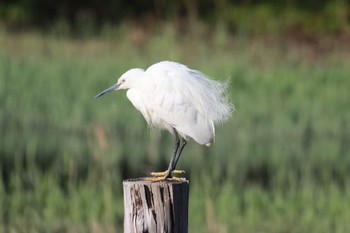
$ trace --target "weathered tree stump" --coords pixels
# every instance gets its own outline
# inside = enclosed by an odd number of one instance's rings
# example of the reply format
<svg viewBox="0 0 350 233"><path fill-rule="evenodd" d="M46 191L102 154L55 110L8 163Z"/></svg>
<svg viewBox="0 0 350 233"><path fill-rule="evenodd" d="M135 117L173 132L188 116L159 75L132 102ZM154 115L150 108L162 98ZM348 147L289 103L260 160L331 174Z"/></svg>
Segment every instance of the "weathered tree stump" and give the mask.
<svg viewBox="0 0 350 233"><path fill-rule="evenodd" d="M124 233L188 233L188 213L189 191L189 181L183 181L180 182L172 181L150 182L141 178L139 179L131 179L123 181L124 197Z"/></svg>

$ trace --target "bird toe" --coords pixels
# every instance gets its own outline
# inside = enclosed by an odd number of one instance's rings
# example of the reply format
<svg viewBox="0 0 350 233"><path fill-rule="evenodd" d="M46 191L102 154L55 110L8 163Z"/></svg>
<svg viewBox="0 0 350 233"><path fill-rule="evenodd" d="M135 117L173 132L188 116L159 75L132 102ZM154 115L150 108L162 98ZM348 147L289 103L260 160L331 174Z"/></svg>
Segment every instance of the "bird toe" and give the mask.
<svg viewBox="0 0 350 233"><path fill-rule="evenodd" d="M161 172L151 172L151 174L150 172L151 176L156 177L166 177L168 175L167 172L168 171L165 171Z"/></svg>

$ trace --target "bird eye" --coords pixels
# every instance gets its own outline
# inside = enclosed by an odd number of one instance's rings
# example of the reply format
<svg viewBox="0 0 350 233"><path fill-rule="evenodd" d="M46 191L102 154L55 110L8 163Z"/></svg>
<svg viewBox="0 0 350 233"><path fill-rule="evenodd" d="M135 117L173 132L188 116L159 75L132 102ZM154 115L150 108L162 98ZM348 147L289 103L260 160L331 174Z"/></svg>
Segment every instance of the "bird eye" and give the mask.
<svg viewBox="0 0 350 233"><path fill-rule="evenodd" d="M120 80L122 81L123 84L125 81L125 79Z"/></svg>

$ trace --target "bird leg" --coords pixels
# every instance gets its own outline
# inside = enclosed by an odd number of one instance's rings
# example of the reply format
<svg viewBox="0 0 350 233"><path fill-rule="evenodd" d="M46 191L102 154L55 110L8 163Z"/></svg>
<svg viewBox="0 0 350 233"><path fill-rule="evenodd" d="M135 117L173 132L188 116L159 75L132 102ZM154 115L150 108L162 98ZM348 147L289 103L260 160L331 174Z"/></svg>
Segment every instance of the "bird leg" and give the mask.
<svg viewBox="0 0 350 233"><path fill-rule="evenodd" d="M183 171L184 174L184 171L182 170L175 170L177 164L183 150L187 143L187 141L183 138L181 137L180 145L177 151L176 156L173 162L172 167L172 173L174 173L174 171ZM176 174L178 174L177 172Z"/></svg>
<svg viewBox="0 0 350 233"><path fill-rule="evenodd" d="M160 181L168 179L171 180L180 181L183 179L176 177L172 176L172 174L183 174L186 172L183 170L175 170L176 166L177 163L179 159L183 149L187 143L187 141L180 136L179 135L175 128L173 128L175 136L175 145L173 155L170 161L169 166L167 170L163 172L153 172L150 174L154 177L150 178L147 178L147 180L154 181Z"/></svg>

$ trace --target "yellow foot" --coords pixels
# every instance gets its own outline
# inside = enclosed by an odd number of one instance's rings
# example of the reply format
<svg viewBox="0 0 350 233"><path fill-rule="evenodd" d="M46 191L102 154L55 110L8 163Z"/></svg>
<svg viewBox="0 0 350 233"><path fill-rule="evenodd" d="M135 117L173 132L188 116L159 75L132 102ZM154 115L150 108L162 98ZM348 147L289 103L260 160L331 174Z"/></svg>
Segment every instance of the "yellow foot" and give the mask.
<svg viewBox="0 0 350 233"><path fill-rule="evenodd" d="M148 181L156 182L161 181L169 180L170 181L176 181L180 182L186 180L185 178L177 177L171 176L173 177L168 178L166 177L167 175L167 171L163 171L165 172L152 172L151 174L153 177L144 178ZM170 172L173 176L173 174L178 175L183 174L186 172L183 170L174 170Z"/></svg>
<svg viewBox="0 0 350 233"><path fill-rule="evenodd" d="M152 172L151 175L155 177L165 177L167 172L168 171L163 171L165 172ZM178 175L183 174L186 172L183 170L175 170L171 171L171 174L175 174Z"/></svg>
<svg viewBox="0 0 350 233"><path fill-rule="evenodd" d="M165 176L161 177L146 177L145 180L148 181L155 182L164 181L168 180L166 181L175 181L179 182L187 180L185 178L177 177L165 178Z"/></svg>

